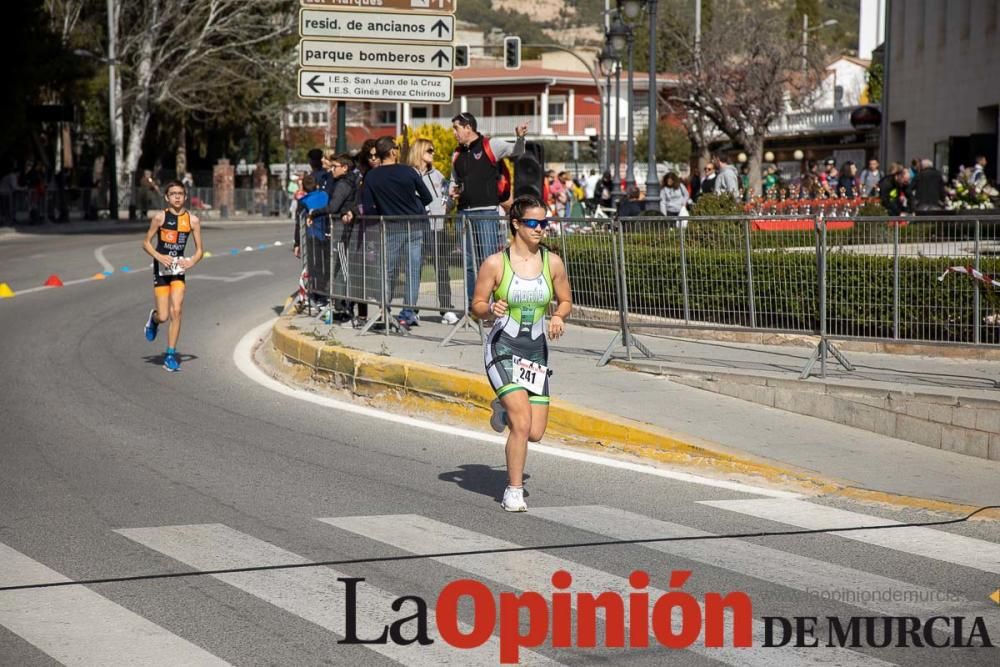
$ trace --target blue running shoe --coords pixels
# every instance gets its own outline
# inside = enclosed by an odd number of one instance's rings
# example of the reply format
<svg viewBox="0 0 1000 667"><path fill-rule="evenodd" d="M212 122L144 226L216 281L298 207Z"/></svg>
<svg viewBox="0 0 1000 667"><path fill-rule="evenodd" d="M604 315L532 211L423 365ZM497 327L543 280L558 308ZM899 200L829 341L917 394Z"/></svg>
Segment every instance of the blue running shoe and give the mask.
<svg viewBox="0 0 1000 667"><path fill-rule="evenodd" d="M154 307L150 313L146 325L145 323L144 331L146 339L151 342L154 341L157 335L159 323L155 317L156 311Z"/></svg>
<svg viewBox="0 0 1000 667"><path fill-rule="evenodd" d="M178 355L175 353L167 353L164 358L164 363L163 365L164 369L170 372L176 372L180 370L180 361Z"/></svg>

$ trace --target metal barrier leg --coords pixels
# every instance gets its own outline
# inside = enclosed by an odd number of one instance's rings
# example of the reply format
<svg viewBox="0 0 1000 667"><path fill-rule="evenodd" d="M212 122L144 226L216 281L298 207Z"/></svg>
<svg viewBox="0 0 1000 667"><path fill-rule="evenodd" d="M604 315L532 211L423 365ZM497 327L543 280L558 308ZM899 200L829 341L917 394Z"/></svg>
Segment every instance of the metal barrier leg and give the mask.
<svg viewBox="0 0 1000 667"><path fill-rule="evenodd" d="M825 338L821 338L819 342L808 359L800 375L800 379L806 379L811 376L814 365L819 361L821 366L820 377L826 377L826 361L829 356L833 356L845 370L851 372L855 370L853 366L846 358L842 352L831 342Z"/></svg>
<svg viewBox="0 0 1000 667"><path fill-rule="evenodd" d="M459 236L462 240L463 248L462 256L463 260L463 282L462 287L465 304L464 311L458 322L453 327L437 347L446 347L458 332L471 328L474 324L479 333L481 342L485 345L485 333L480 322L471 318L471 303L469 303L468 293L465 283L468 270L468 255L465 251L465 244L469 243L474 264L477 256L474 234L471 221L468 217L462 216L457 223L461 227Z"/></svg>
<svg viewBox="0 0 1000 667"><path fill-rule="evenodd" d="M616 257L615 268L616 287L619 305L619 330L612 339L597 363L598 367L606 365L619 345L624 346L627 360L632 361L632 347L634 347L649 359L653 356L649 349L630 332L628 326L628 313L629 309L625 268L623 225L621 221L616 219L615 223L618 229L618 235L612 235L612 242L617 246L614 253Z"/></svg>
<svg viewBox="0 0 1000 667"><path fill-rule="evenodd" d="M848 371L853 371L854 367L850 364L841 352L827 339L827 313L826 290L827 268L826 263L827 241L827 231L826 222L821 214L815 218L814 224L817 234L817 271L818 303L819 307L818 318L820 340L807 361L800 375L800 379L807 379L811 374L816 361L820 361L820 377L826 377L826 363L828 356L832 354L841 365Z"/></svg>

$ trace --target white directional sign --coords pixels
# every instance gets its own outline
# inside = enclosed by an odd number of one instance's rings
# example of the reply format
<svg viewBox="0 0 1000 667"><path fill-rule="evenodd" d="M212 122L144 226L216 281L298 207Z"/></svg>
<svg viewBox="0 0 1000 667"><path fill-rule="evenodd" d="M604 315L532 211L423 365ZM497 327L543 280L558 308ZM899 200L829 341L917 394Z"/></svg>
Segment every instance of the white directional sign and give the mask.
<svg viewBox="0 0 1000 667"><path fill-rule="evenodd" d="M337 72L301 69L299 73L298 90L300 97L385 102L424 102L448 105L452 99L452 80L450 76L426 74L378 74L354 72Z"/></svg>
<svg viewBox="0 0 1000 667"><path fill-rule="evenodd" d="M300 43L300 66L305 67L319 67L366 71L381 70L394 70L450 73L454 68L454 49L451 45L382 44L376 43L329 41L303 39Z"/></svg>
<svg viewBox="0 0 1000 667"><path fill-rule="evenodd" d="M299 35L303 37L309 37L397 41L452 42L454 35L454 16L446 15L351 11L338 11L307 9L302 9L300 13Z"/></svg>

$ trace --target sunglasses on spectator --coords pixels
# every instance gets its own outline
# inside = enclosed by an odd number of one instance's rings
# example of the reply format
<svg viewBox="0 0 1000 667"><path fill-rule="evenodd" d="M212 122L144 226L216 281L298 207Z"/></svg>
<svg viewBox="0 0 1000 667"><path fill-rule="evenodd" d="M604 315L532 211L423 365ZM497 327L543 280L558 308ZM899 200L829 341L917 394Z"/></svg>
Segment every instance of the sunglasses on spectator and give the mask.
<svg viewBox="0 0 1000 667"><path fill-rule="evenodd" d="M545 231L549 226L551 222L547 219L522 219L521 223L530 229L534 229L539 228Z"/></svg>
<svg viewBox="0 0 1000 667"><path fill-rule="evenodd" d="M434 154L435 153L435 149L433 148L428 148L425 152L430 154Z"/></svg>

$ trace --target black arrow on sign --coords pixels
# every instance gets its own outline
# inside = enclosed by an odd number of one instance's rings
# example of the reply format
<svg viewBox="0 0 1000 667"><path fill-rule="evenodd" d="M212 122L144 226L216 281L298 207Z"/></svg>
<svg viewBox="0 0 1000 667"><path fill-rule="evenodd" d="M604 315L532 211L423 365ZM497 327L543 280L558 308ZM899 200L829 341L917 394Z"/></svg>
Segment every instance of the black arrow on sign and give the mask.
<svg viewBox="0 0 1000 667"><path fill-rule="evenodd" d="M433 57L432 55L432 61L437 61L437 65L440 69L445 61L450 61L449 57L443 50L439 50Z"/></svg>
<svg viewBox="0 0 1000 667"><path fill-rule="evenodd" d="M441 38L445 32L449 32L449 29L446 23L442 20L438 20L431 28L432 31L436 30L438 32L437 37Z"/></svg>
<svg viewBox="0 0 1000 667"><path fill-rule="evenodd" d="M308 87L315 93L320 93L320 88L325 87L321 84L317 83L321 76L317 74L308 81L306 82Z"/></svg>

